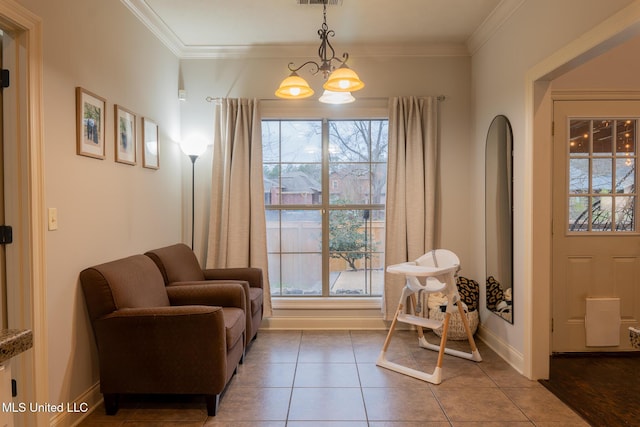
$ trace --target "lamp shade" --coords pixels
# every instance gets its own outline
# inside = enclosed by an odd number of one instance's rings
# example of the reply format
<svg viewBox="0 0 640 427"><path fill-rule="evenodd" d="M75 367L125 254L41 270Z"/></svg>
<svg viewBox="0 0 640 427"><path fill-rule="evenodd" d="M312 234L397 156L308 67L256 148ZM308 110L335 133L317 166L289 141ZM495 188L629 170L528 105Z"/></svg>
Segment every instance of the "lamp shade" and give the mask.
<svg viewBox="0 0 640 427"><path fill-rule="evenodd" d="M359 78L357 74L345 64L332 72L323 86L324 89L335 92L353 92L361 89L366 85Z"/></svg>
<svg viewBox="0 0 640 427"><path fill-rule="evenodd" d="M304 79L299 76L296 72L292 72L288 77L284 79L274 94L278 97L288 99L301 99L309 97L313 95L314 91Z"/></svg>
<svg viewBox="0 0 640 427"><path fill-rule="evenodd" d="M194 156L198 157L203 154L206 150L208 145L208 141L203 137L199 135L192 135L180 143L181 150L188 156Z"/></svg>
<svg viewBox="0 0 640 427"><path fill-rule="evenodd" d="M350 103L355 101L355 99L350 92L336 92L325 90L322 96L318 100L323 103L330 104L343 104Z"/></svg>

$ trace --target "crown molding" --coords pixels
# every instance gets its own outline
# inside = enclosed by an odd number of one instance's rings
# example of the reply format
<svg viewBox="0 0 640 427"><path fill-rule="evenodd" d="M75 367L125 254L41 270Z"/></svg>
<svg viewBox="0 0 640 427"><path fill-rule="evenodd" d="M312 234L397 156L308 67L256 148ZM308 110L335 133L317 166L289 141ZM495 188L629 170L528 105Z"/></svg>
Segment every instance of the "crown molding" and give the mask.
<svg viewBox="0 0 640 427"><path fill-rule="evenodd" d="M138 19L173 53L177 56L181 57L184 46L183 42L177 36L166 24L147 4L145 0L120 0L134 15Z"/></svg>
<svg viewBox="0 0 640 427"><path fill-rule="evenodd" d="M466 45L470 55L474 55L498 30L509 18L512 14L524 4L525 0L502 0L498 5L467 40Z"/></svg>
<svg viewBox="0 0 640 427"><path fill-rule="evenodd" d="M181 48L179 56L183 59L197 59L201 58L216 59L278 58L307 58L314 57L317 51L317 45L249 45L243 46L239 45L233 46L187 46ZM428 45L342 45L335 50L338 56L343 52L349 52L350 57L368 58L415 57L470 56L466 46L462 44L430 44Z"/></svg>
<svg viewBox="0 0 640 427"><path fill-rule="evenodd" d="M185 45L182 41L148 5L145 0L120 0L152 33L180 59L237 59L260 58L308 58L317 51L317 45L302 45L298 44L286 45L237 45L233 46L195 45ZM393 45L344 45L335 50L342 52L348 51L351 56L366 57L420 57L469 56L469 52L465 44L427 44L421 45L401 44Z"/></svg>

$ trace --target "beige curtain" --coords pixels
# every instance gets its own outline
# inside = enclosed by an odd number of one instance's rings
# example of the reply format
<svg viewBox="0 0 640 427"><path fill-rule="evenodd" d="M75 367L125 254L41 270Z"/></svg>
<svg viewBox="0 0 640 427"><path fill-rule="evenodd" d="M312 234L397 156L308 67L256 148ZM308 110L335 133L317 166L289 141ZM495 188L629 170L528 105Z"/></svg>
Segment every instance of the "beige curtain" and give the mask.
<svg viewBox="0 0 640 427"><path fill-rule="evenodd" d="M261 118L259 101L254 99L223 99L215 107L211 205L206 266L210 268L241 267L258 267L264 270L264 312L266 317L272 314L268 274L268 270L262 162Z"/></svg>
<svg viewBox="0 0 640 427"><path fill-rule="evenodd" d="M438 101L436 97L417 98L413 97L392 98L389 102L389 151L387 185L385 255L386 266L413 260L434 248L436 213L435 209L437 172ZM405 281L404 276L385 273L385 280L383 300L383 312L385 320L390 320L394 316Z"/></svg>

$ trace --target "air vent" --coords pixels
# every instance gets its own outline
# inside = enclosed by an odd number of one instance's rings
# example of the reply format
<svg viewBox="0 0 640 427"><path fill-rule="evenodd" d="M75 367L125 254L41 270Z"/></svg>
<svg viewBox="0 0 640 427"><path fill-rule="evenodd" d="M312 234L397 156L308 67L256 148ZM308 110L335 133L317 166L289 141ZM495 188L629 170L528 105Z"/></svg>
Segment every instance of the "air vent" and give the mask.
<svg viewBox="0 0 640 427"><path fill-rule="evenodd" d="M328 5L332 5L341 6L343 2L343 0L297 0L298 5L321 5L326 3Z"/></svg>

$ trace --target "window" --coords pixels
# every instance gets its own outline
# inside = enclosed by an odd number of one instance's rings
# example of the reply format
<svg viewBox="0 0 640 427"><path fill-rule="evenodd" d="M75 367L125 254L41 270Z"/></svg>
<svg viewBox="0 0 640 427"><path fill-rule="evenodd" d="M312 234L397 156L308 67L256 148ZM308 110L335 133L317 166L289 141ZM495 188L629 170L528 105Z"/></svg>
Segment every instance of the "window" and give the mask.
<svg viewBox="0 0 640 427"><path fill-rule="evenodd" d="M388 135L388 120L328 120L262 120L264 184L270 281L273 296L322 296L327 297L356 296L380 296L382 292L384 257L384 232Z"/></svg>
<svg viewBox="0 0 640 427"><path fill-rule="evenodd" d="M636 157L635 153L637 120L633 119L570 119L570 138L568 142L569 158L569 232L624 232L635 231L636 177L635 171Z"/></svg>

